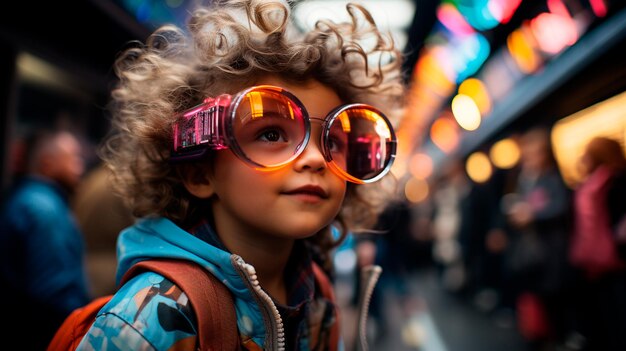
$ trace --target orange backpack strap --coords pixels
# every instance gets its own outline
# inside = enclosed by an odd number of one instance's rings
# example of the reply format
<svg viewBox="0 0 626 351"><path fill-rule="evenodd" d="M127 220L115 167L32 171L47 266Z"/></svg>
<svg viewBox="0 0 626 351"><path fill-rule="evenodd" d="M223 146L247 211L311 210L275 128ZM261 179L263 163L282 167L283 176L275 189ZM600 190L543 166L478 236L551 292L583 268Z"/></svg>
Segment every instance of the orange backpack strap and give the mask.
<svg viewBox="0 0 626 351"><path fill-rule="evenodd" d="M135 276L143 271L152 271L160 274L181 288L190 300L197 317L199 350L238 350L240 346L239 335L237 329L237 322L233 296L226 286L213 275L194 262L185 260L165 259L151 259L134 264L124 275L122 283L129 277Z"/></svg>
<svg viewBox="0 0 626 351"><path fill-rule="evenodd" d="M111 299L112 295L107 295L95 299L83 307L77 308L65 319L63 323L58 329L47 348L48 351L62 351L75 350L90 327L101 308Z"/></svg>
<svg viewBox="0 0 626 351"><path fill-rule="evenodd" d="M313 262L313 271L316 282L320 288L323 296L334 304L336 304L334 290L329 278L321 267L317 263ZM340 324L339 315L337 308L335 306L335 322L331 328L330 333L330 345L329 351L336 351L338 346L340 334L339 328Z"/></svg>

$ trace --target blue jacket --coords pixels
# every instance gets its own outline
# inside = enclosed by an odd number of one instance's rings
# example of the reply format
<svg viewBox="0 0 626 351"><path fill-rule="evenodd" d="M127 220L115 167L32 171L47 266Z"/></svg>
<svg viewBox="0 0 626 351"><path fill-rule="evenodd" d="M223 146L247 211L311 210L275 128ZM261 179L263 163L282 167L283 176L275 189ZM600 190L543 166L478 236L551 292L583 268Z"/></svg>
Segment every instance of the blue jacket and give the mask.
<svg viewBox="0 0 626 351"><path fill-rule="evenodd" d="M22 293L50 304L67 313L89 301L89 296L84 265L84 240L68 204L66 194L55 184L42 178L29 177L21 181L7 200L0 219L0 267L3 279L12 285L15 293Z"/></svg>
<svg viewBox="0 0 626 351"><path fill-rule="evenodd" d="M6 200L0 218L0 290L4 303L3 312L12 316L12 321L4 331L11 336L15 328L23 329L23 323L37 323L37 333L24 340L23 349L39 349L47 343L64 318L74 309L87 303L90 299L84 262L84 240L69 206L66 193L53 182L41 177L29 176L18 183Z"/></svg>
<svg viewBox="0 0 626 351"><path fill-rule="evenodd" d="M282 337L285 333L284 317L279 314L280 309L259 286L254 268L244 262L242 258L217 247L182 229L168 219L158 218L141 220L121 233L118 240L118 261L117 282L135 262L153 258L174 258L194 261L221 280L234 295L237 324L242 345L250 350L270 349L277 350L284 349ZM96 320L79 346L78 350L136 350L140 349L169 350L194 350L197 322L185 294L177 287L157 273L147 272L135 277L122 286L107 305L100 311ZM302 307L306 317L294 328L299 331L306 329L304 333L298 332L297 350L308 350L317 338L311 330L327 330L331 324L336 322L335 318L328 318L328 313L318 313L320 308L333 312L335 307L316 292Z"/></svg>

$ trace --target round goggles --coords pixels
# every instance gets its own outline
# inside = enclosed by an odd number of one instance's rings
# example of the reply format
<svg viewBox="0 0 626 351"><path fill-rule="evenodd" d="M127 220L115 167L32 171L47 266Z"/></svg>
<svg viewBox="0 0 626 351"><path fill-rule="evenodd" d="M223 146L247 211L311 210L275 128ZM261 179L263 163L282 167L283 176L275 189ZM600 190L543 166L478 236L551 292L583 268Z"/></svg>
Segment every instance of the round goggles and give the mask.
<svg viewBox="0 0 626 351"><path fill-rule="evenodd" d="M389 171L395 158L396 148L396 138L390 122L382 112L366 104L351 104L339 106L323 118L310 117L303 104L295 95L280 87L264 85L249 88L235 95L223 95L205 99L203 103L181 113L174 124L174 139L171 161L198 159L211 150L230 149L237 157L258 170L270 170L282 167L296 159L305 150L310 138L311 120L321 120L322 130L320 143L325 160L333 172L344 179L358 184L376 182Z"/></svg>

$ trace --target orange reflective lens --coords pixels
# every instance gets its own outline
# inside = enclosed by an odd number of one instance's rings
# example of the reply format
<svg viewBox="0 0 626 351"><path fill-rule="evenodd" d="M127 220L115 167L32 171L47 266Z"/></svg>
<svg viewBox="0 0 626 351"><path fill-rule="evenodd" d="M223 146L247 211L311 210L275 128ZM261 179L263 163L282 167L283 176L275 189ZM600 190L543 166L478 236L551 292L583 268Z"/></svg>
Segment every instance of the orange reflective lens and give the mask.
<svg viewBox="0 0 626 351"><path fill-rule="evenodd" d="M239 152L258 167L275 167L288 163L297 156L304 141L308 139L309 126L300 106L295 102L279 91L267 90L256 90L243 95L232 112L231 129Z"/></svg>

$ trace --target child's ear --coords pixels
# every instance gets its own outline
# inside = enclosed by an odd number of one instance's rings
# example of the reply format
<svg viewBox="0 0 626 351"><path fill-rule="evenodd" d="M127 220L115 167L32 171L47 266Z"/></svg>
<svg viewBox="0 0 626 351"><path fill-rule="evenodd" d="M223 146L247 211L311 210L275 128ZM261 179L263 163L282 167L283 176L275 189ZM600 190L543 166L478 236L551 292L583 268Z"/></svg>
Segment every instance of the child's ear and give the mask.
<svg viewBox="0 0 626 351"><path fill-rule="evenodd" d="M179 174L181 177L183 184L189 193L200 199L208 199L214 194L214 190L209 178L208 170L204 167L196 165L184 165L179 170Z"/></svg>

